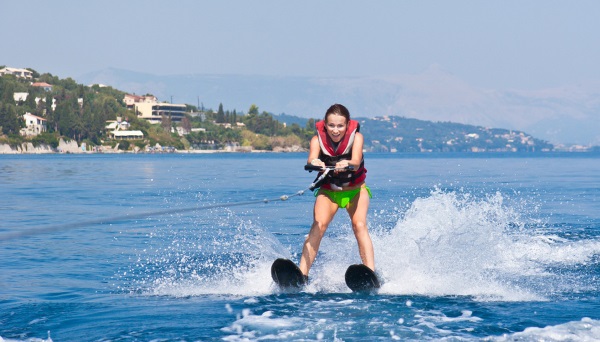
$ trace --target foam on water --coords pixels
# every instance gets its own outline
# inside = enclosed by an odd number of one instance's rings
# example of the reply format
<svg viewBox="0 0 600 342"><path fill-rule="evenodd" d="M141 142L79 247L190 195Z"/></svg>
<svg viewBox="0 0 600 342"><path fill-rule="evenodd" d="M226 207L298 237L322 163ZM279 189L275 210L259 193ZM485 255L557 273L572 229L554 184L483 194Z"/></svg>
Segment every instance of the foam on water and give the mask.
<svg viewBox="0 0 600 342"><path fill-rule="evenodd" d="M585 265L600 253L600 240L569 240L548 232L544 223L532 218L536 207L525 203L512 201L501 193L492 193L475 196L466 192L443 191L435 188L428 196L416 199L406 211L392 214L399 217L392 228L369 222L376 255L376 268L384 282L380 294L443 296L449 295L470 296L478 300L531 301L544 300L560 291L577 291L587 288L589 282L569 279L569 275L552 269ZM221 212L219 221L194 221L195 226L205 225L206 232L187 234L171 229L161 240L170 242L139 254L137 263L130 272L137 291L153 295L163 295L180 297L210 294L225 294L246 296L267 295L277 291L270 278L270 265L276 257L291 257L291 252L260 224L231 214L223 216ZM319 254L311 272L311 282L305 291L315 293L348 293L343 277L347 265L359 262L355 239L347 221L330 228L323 240Z"/></svg>
<svg viewBox="0 0 600 342"><path fill-rule="evenodd" d="M524 331L488 339L488 340L501 342L510 341L546 341L550 342L557 341L598 341L600 338L600 321L585 317L579 321L574 321L558 325L541 328L533 327L526 328Z"/></svg>
<svg viewBox="0 0 600 342"><path fill-rule="evenodd" d="M384 281L380 294L412 294L432 296L461 295L474 297L479 300L524 301L544 300L569 284L567 291L576 292L590 286L591 281L574 281L564 272L551 270L558 268L571 268L590 264L600 252L600 240L569 240L548 232L545 223L533 218L536 207L523 201L515 202L500 193L483 194L477 197L465 192L450 192L434 189L429 196L416 199L405 212L401 213L394 227L390 228L371 225L371 234L374 244L377 270ZM325 238L320 253L321 265L327 264L318 276L333 290L343 287L343 271L348 264L359 262L352 234L342 234Z"/></svg>
<svg viewBox="0 0 600 342"><path fill-rule="evenodd" d="M247 220L243 220L230 213L219 212L219 220L194 217L193 229L166 227L163 232L155 233L148 248L138 252L135 263L119 277L124 281L123 290L152 295L182 297L212 294L219 295L223 294L251 296L272 293L272 282L270 278L270 264L276 257L289 253L274 236L259 225Z"/></svg>
<svg viewBox="0 0 600 342"><path fill-rule="evenodd" d="M508 206L503 195L499 193L488 194L477 198L468 193L446 192L434 190L429 197L418 198L397 222L395 227L387 232L375 234L373 238L376 252L377 267L385 282L380 293L397 294L415 294L439 296L448 295L460 295L473 296L482 300L541 300L554 290L543 287L548 278L556 278L561 276L548 272L550 266L584 264L600 251L600 241L569 241L545 234L535 228L544 228L541 222L528 222L529 209L521 204L517 207Z"/></svg>
<svg viewBox="0 0 600 342"><path fill-rule="evenodd" d="M0 342L53 342L52 338L50 336L50 332L48 332L48 337L47 339L39 338L32 337L32 338L22 339L18 339L2 338L0 335Z"/></svg>
<svg viewBox="0 0 600 342"><path fill-rule="evenodd" d="M224 339L230 341L253 339L256 338L256 331L260 331L263 339L285 339L292 336L296 336L301 333L306 333L308 329L306 328L305 321L299 318L289 317L283 318L273 317L272 311L267 311L259 315L254 315L248 310L244 310L235 322L230 326L221 329L223 332L232 334Z"/></svg>

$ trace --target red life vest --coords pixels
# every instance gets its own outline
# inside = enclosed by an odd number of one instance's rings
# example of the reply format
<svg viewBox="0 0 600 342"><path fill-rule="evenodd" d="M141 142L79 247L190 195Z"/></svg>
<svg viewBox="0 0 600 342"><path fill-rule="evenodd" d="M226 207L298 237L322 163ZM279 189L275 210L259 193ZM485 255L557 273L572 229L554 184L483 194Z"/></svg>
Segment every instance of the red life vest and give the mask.
<svg viewBox="0 0 600 342"><path fill-rule="evenodd" d="M349 120L348 126L344 136L340 142L336 146L327 133L324 119L316 123L317 134L321 150L319 157L327 166L334 166L340 160L352 160L352 149L356 133L360 131L360 125L358 121L353 120ZM325 189L332 189L332 185L337 187L346 186L355 186L365 181L367 171L364 166L364 157L358 169L354 171L338 172L337 174L330 172L321 187Z"/></svg>

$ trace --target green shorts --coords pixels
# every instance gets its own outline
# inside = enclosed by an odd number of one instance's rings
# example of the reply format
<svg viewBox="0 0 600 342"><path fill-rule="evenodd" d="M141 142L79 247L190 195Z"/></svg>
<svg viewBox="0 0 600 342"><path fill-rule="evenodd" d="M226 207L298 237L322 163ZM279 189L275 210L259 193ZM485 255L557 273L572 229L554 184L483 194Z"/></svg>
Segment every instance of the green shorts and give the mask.
<svg viewBox="0 0 600 342"><path fill-rule="evenodd" d="M343 191L334 191L326 189L322 189L322 188L314 192L315 198L320 191L327 196L341 208L345 208L360 191L364 187L361 187L356 189ZM370 198L372 198L372 194L370 189L368 186L364 186L368 193Z"/></svg>

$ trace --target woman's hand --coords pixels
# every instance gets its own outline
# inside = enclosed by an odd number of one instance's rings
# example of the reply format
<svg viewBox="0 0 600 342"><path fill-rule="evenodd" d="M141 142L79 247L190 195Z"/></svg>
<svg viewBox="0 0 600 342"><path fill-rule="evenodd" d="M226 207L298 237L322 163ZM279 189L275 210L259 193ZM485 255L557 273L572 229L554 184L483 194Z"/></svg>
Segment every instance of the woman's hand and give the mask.
<svg viewBox="0 0 600 342"><path fill-rule="evenodd" d="M326 166L326 164L324 162L317 158L316 158L311 161L311 165L317 166L323 168L323 170Z"/></svg>
<svg viewBox="0 0 600 342"><path fill-rule="evenodd" d="M350 165L348 160L342 160L338 162L337 162L335 166L336 171L343 171L347 169Z"/></svg>

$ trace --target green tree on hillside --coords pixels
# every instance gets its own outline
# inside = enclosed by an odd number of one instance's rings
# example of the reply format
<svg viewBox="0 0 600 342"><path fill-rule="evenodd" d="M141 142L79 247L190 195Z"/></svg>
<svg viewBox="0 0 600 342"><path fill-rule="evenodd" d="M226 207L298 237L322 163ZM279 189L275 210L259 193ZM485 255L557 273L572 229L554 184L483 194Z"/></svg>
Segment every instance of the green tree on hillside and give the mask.
<svg viewBox="0 0 600 342"><path fill-rule="evenodd" d="M22 120L19 114L15 105L4 103L0 103L0 122L1 132L5 134L18 134L22 126Z"/></svg>
<svg viewBox="0 0 600 342"><path fill-rule="evenodd" d="M1 77L0 80L0 102L7 104L11 104L14 103L14 99L13 95L16 90L15 82L11 82L9 81L9 77L15 78L11 75L6 75L8 76Z"/></svg>
<svg viewBox="0 0 600 342"><path fill-rule="evenodd" d="M248 111L248 115L258 115L259 113L259 107L254 104L252 104Z"/></svg>
<svg viewBox="0 0 600 342"><path fill-rule="evenodd" d="M80 126L77 122L77 118L76 111L78 110L77 105L77 100L74 98L68 98L64 93L62 99L58 102L55 110L49 118L49 124L60 134L73 139L77 139L76 128Z"/></svg>
<svg viewBox="0 0 600 342"><path fill-rule="evenodd" d="M225 112L224 112L222 103L220 103L218 109L216 116L215 122L218 123L224 123L226 122L225 117Z"/></svg>
<svg viewBox="0 0 600 342"><path fill-rule="evenodd" d="M266 112L258 114L258 108L256 105L252 105L249 110L247 115L243 117L242 121L246 126L247 129L256 133L261 134L268 136L273 136L282 132L284 127L281 123L273 118L273 116Z"/></svg>

